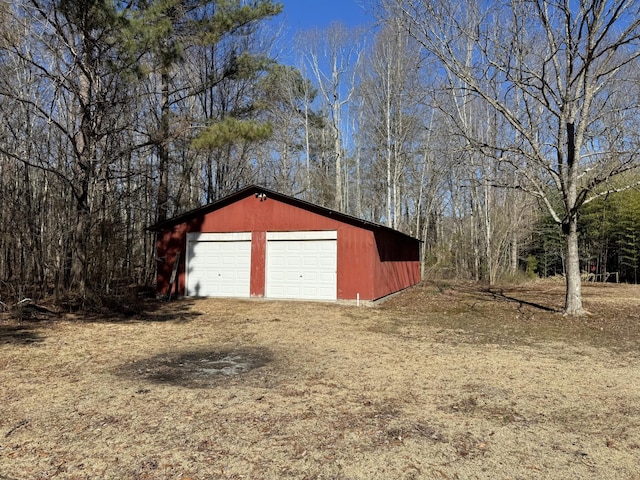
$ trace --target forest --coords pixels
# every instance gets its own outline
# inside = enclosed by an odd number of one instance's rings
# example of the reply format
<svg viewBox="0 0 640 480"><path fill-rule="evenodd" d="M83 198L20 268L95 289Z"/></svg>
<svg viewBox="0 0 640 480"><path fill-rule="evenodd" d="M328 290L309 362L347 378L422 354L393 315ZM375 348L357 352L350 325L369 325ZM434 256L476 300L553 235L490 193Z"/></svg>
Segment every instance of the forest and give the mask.
<svg viewBox="0 0 640 480"><path fill-rule="evenodd" d="M24 297L89 300L118 293L124 286L153 286L156 268L152 224L256 184L405 232L422 240L423 277L471 280L494 284L524 277L563 276L567 284L566 313L581 314L580 282L586 279L637 283L640 263L640 128L640 2L633 0L511 0L499 2L431 0L373 0L365 3L376 19L375 25L353 29L337 23L323 30L302 31L291 41L282 29L283 5L267 0L1 0L0 11L0 302L11 305Z"/></svg>

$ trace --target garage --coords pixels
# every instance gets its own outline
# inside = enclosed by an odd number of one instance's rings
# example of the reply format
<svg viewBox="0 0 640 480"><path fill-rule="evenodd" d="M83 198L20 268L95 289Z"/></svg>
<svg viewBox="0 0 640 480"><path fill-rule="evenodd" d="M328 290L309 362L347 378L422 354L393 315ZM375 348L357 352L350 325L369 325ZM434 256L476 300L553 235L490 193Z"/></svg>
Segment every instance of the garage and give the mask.
<svg viewBox="0 0 640 480"><path fill-rule="evenodd" d="M304 299L337 300L337 231L321 231L319 232L267 232L266 263L266 297L277 299Z"/></svg>
<svg viewBox="0 0 640 480"><path fill-rule="evenodd" d="M420 282L420 241L405 233L298 198L255 185L247 187L209 204L185 212L149 227L156 233L157 291L159 296L171 296L171 288L179 295L198 297L222 297L319 300L326 301L373 301Z"/></svg>
<svg viewBox="0 0 640 480"><path fill-rule="evenodd" d="M184 295L202 297L241 297L245 298L250 296L251 254L251 233L188 233L187 237L186 280L186 291Z"/></svg>

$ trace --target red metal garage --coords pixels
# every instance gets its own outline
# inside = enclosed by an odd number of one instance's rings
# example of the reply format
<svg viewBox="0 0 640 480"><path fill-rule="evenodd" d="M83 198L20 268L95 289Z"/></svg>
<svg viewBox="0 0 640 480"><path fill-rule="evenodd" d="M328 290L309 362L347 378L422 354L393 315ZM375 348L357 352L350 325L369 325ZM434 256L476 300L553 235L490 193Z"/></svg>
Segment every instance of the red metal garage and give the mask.
<svg viewBox="0 0 640 480"><path fill-rule="evenodd" d="M251 186L218 201L152 226L151 230L159 232L157 247L159 262L157 286L159 295L168 293L173 266L179 253L178 280L178 294L190 296L259 297L331 300L375 300L420 282L419 240L397 231L257 186Z"/></svg>

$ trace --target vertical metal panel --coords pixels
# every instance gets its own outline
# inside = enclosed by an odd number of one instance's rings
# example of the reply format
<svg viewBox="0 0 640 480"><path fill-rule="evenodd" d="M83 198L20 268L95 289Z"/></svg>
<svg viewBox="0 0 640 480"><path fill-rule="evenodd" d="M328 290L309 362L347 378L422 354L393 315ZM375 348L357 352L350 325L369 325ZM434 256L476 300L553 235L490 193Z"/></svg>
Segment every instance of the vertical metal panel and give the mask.
<svg viewBox="0 0 640 480"><path fill-rule="evenodd" d="M263 297L265 293L265 264L266 242L266 231L253 231L252 236L251 276L250 295L253 297Z"/></svg>
<svg viewBox="0 0 640 480"><path fill-rule="evenodd" d="M374 300L374 260L375 254L374 249L373 232L345 224L338 232L338 298L352 300L358 297L363 300Z"/></svg>

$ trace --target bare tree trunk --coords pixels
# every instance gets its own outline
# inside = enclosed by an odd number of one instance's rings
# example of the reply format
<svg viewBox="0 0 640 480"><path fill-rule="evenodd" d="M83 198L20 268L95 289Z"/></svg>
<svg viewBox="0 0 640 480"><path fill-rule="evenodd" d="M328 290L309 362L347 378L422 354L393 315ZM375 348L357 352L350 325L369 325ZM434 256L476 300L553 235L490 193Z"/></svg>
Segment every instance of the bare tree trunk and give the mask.
<svg viewBox="0 0 640 480"><path fill-rule="evenodd" d="M517 274L518 268L518 257L519 249L517 231L516 233L515 228L512 232L512 237L510 243L510 259L509 272L513 275Z"/></svg>
<svg viewBox="0 0 640 480"><path fill-rule="evenodd" d="M168 184L169 158L168 144L169 126L169 100L169 78L168 67L164 65L161 75L161 111L160 126L157 139L157 151L159 163L158 164L159 180L157 198L157 221L161 222L167 219L168 213L168 203L169 199Z"/></svg>
<svg viewBox="0 0 640 480"><path fill-rule="evenodd" d="M485 269L489 284L490 285L494 285L495 281L495 268L494 263L496 263L494 258L495 254L493 247L493 230L491 222L491 210L494 207L492 199L493 193L493 187L484 184L483 189L483 200L484 206L482 214L483 221L484 253L486 265Z"/></svg>
<svg viewBox="0 0 640 480"><path fill-rule="evenodd" d="M86 294L88 266L88 240L90 233L90 208L86 200L87 196L81 195L76 198L77 203L76 210L76 225L74 230L72 255L73 254L71 278L72 286L77 287L80 295L84 298Z"/></svg>
<svg viewBox="0 0 640 480"><path fill-rule="evenodd" d="M357 141L355 156L356 194L356 214L360 219L362 216L362 188L361 181L362 183L361 174L361 156L362 148L361 137ZM362 125L363 117L363 111L364 110L360 109L360 119L359 124ZM354 131L357 131L357 128L354 128Z"/></svg>
<svg viewBox="0 0 640 480"><path fill-rule="evenodd" d="M78 288L80 295L84 298L86 294L88 267L88 244L90 233L90 225L91 211L89 199L89 190L91 178L93 173L94 155L92 137L92 131L93 125L96 121L91 112L92 79L85 73L80 77L78 87L78 102L80 106L77 113L80 118L80 128L75 137L74 145L77 157L74 167L73 189L76 201L76 223L73 238L71 274L72 285Z"/></svg>
<svg viewBox="0 0 640 480"><path fill-rule="evenodd" d="M391 68L387 66L386 71L385 114L385 132L386 136L385 143L386 169L386 205L387 227L393 227L392 204L392 153L391 110Z"/></svg>
<svg viewBox="0 0 640 480"><path fill-rule="evenodd" d="M581 275L579 261L578 239L577 226L577 216L573 215L569 220L568 225L563 225L565 231L566 251L566 286L565 309L565 314L570 315L577 315L584 314L584 310L582 305L581 286Z"/></svg>
<svg viewBox="0 0 640 480"><path fill-rule="evenodd" d="M309 108L309 103L310 101L308 91L308 89L305 85L304 112L304 121L305 143L305 186L307 193L305 194L309 195L311 190L310 162L311 153L310 150L310 131Z"/></svg>
<svg viewBox="0 0 640 480"><path fill-rule="evenodd" d="M339 211L341 211L343 207L342 193L342 146L339 121L340 115L339 116L340 107L334 104L334 111L333 138L334 144L335 166L335 185L334 208Z"/></svg>
<svg viewBox="0 0 640 480"><path fill-rule="evenodd" d="M578 222L577 204L578 174L578 157L581 144L576 138L575 124L569 120L566 124L567 165L565 182L566 186L565 198L567 215L562 225L563 232L566 240L566 284L565 315L584 315L581 293L581 276L579 260L579 252L577 226Z"/></svg>

